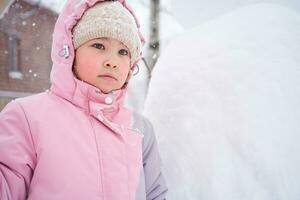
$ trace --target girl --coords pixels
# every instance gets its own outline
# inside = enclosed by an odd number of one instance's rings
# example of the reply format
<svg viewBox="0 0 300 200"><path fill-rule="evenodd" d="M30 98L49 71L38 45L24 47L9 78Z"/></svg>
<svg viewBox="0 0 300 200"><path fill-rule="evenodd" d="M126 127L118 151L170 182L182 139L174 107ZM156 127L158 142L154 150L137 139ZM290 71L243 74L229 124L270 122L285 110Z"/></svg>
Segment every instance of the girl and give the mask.
<svg viewBox="0 0 300 200"><path fill-rule="evenodd" d="M17 200L21 199L40 200L70 200L82 199L95 200L126 200L165 199L167 188L161 172L161 163L153 130L150 123L146 118L123 107L123 102L127 87L133 68L140 58L143 39L140 33L138 23L132 11L124 0L115 1L87 0L69 0L57 21L54 31L52 53L53 67L51 73L51 86L50 91L13 101L7 105L0 115L0 200Z"/></svg>

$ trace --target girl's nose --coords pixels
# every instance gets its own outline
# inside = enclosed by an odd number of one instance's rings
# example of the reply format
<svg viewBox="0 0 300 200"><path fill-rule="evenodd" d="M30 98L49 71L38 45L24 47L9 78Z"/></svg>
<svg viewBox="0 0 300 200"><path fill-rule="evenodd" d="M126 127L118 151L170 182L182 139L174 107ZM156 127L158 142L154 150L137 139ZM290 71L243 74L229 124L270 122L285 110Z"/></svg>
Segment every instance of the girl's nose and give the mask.
<svg viewBox="0 0 300 200"><path fill-rule="evenodd" d="M117 63L112 59L108 59L108 60L104 62L104 66L107 67L112 68L116 68L117 67Z"/></svg>

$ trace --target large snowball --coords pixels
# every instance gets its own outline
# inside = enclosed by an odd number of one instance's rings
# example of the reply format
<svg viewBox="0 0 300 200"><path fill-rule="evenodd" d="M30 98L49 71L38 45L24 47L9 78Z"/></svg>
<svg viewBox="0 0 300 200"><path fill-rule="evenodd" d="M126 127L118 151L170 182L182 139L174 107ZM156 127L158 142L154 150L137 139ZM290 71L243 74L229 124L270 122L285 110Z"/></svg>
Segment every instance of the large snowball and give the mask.
<svg viewBox="0 0 300 200"><path fill-rule="evenodd" d="M228 14L208 22L199 27L184 34L165 49L154 70L145 107L145 113L153 122L159 142L161 155L163 159L165 173L170 190L168 199L177 200L197 200L201 199L218 200L269 200L282 199L297 200L300 196L300 47L300 15L289 9L275 4L254 4L234 11Z"/></svg>

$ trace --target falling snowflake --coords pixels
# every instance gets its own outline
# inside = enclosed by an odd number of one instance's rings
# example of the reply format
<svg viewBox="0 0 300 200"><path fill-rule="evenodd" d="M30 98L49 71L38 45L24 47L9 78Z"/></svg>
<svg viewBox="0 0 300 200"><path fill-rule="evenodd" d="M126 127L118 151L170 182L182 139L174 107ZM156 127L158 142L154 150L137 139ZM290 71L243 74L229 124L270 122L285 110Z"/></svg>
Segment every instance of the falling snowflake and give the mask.
<svg viewBox="0 0 300 200"><path fill-rule="evenodd" d="M157 58L157 54L153 54L152 59L156 59Z"/></svg>

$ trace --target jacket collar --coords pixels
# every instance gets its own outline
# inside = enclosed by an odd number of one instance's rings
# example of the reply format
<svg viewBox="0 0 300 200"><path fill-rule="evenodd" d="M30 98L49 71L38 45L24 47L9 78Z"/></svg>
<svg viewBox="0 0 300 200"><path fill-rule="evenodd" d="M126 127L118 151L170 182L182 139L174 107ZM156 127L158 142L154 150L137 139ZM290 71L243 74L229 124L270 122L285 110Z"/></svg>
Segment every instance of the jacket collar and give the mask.
<svg viewBox="0 0 300 200"><path fill-rule="evenodd" d="M108 120L112 122L126 127L130 127L131 123L130 121L131 117L129 110L125 109L123 106L124 101L127 89L126 84L122 89L116 90L106 94L97 88L89 84L79 80L74 77L75 84L75 88L72 95L66 95L62 94L58 88L52 86L51 90L54 94L63 98L80 108L90 115L96 118L100 115Z"/></svg>
<svg viewBox="0 0 300 200"><path fill-rule="evenodd" d="M97 88L91 85L77 79L75 79L76 85L72 99L72 102L77 105L77 106L82 108L91 114L96 115L99 111L103 112L103 114L107 115L108 118L112 118L119 110L123 105L125 94L126 88L119 89L106 94Z"/></svg>

